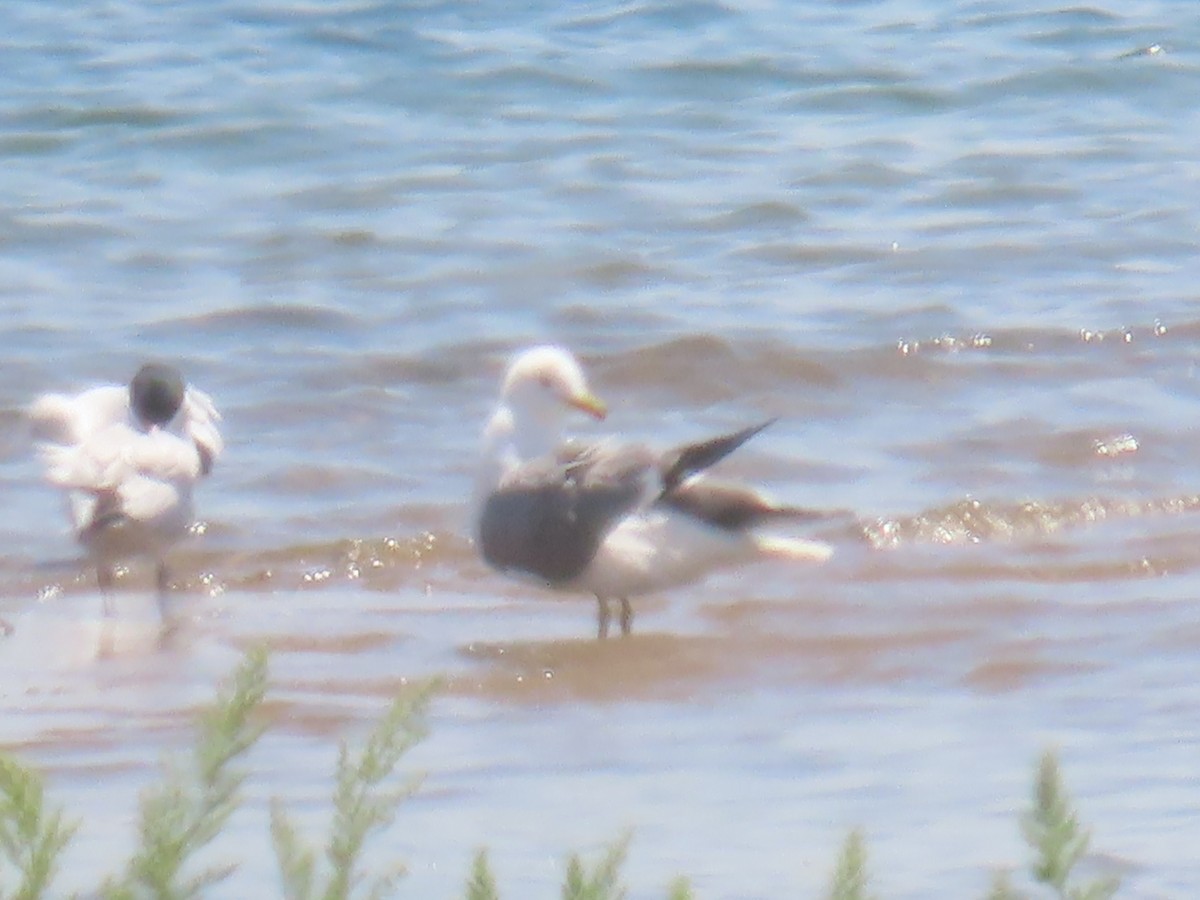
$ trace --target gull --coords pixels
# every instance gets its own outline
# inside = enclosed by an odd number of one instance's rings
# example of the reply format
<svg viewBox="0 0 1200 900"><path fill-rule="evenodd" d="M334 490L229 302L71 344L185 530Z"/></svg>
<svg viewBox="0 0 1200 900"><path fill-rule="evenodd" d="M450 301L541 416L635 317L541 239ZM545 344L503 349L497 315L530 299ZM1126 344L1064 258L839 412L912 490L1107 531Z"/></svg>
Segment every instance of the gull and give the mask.
<svg viewBox="0 0 1200 900"><path fill-rule="evenodd" d="M194 519L193 487L211 471L224 446L217 425L221 418L209 395L187 385L176 367L150 362L139 369L128 386L108 385L92 388L76 395L46 394L34 400L28 411L48 483L65 491L73 531L95 565L106 617L113 613L110 598L114 565L130 558L150 558L156 565L157 598L161 617L165 618L169 575L164 557L174 544L186 534Z"/></svg>
<svg viewBox="0 0 1200 900"><path fill-rule="evenodd" d="M569 351L553 345L526 349L512 360L502 383L499 404L484 429L482 461L475 486L474 509L475 540L484 560L495 569L562 591L588 593L597 597L599 638L608 636L612 601L619 601L621 634L630 634L633 616L630 598L694 582L717 569L770 558L812 563L828 560L833 550L825 543L759 533L757 527L774 520L814 516L811 512L778 504L748 486L712 479L705 471L768 426L771 421L658 453L645 445L606 440L592 443L563 439L564 426L572 409L603 420L607 408L590 390L579 363Z"/></svg>

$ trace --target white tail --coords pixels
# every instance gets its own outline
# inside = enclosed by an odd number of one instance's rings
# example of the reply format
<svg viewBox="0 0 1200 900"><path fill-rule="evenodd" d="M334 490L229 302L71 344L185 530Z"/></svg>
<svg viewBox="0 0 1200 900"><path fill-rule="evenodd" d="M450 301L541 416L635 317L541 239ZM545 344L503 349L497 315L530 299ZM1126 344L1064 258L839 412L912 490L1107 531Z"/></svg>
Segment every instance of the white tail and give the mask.
<svg viewBox="0 0 1200 900"><path fill-rule="evenodd" d="M816 563L825 562L832 556L833 548L829 545L818 541L772 536L756 535L754 539L758 551L764 558Z"/></svg>

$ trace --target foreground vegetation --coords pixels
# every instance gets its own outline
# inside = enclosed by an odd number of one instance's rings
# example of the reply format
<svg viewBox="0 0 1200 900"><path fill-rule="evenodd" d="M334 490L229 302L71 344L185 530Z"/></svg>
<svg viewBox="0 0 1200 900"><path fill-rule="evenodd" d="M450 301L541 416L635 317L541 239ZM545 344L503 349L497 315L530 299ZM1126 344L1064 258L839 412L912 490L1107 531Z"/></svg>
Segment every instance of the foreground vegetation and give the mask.
<svg viewBox="0 0 1200 900"><path fill-rule="evenodd" d="M199 718L197 740L190 759L164 762L162 780L141 793L138 847L121 872L111 875L87 895L119 900L149 897L167 900L201 897L235 870L236 863L196 870L195 856L214 840L239 804L246 772L239 763L263 732L254 719L267 689L267 656L262 650L251 652ZM343 744L336 767L332 825L319 850L297 830L278 800L271 807L271 830L283 896L292 900L340 900L351 897L382 898L395 894L403 868L368 877L362 870L362 852L369 838L389 826L400 804L420 786L418 777L395 785L395 769L402 758L425 734L424 715L436 686L429 683L414 687L395 700L356 753ZM78 825L47 802L40 775L0 752L0 896L24 900L48 897L62 855ZM1034 855L1029 874L1044 896L1076 900L1104 900L1116 894L1116 879L1079 879L1076 869L1088 850L1089 832L1081 826L1064 787L1055 755L1046 753L1038 765L1031 807L1021 820L1022 832ZM564 900L619 900L627 895L620 876L630 839L626 835L589 866L578 854L568 857L561 895ZM827 896L833 900L865 900L870 896L866 844L860 831L848 835L835 866ZM500 894L485 851L478 851L464 887L465 900L499 900ZM987 900L1022 900L1035 896L1015 888L1007 872L996 875ZM687 881L681 878L667 888L667 900L689 900L695 896Z"/></svg>

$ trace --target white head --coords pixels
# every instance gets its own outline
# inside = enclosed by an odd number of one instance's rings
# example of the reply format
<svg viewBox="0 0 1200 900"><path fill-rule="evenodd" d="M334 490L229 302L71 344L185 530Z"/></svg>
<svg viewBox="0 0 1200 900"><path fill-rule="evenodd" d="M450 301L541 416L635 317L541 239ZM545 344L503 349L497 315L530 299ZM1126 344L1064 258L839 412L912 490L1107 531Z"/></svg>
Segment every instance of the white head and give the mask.
<svg viewBox="0 0 1200 900"><path fill-rule="evenodd" d="M551 346L541 346L524 351L514 358L503 381L499 406L485 428L483 460L477 476L474 508L478 510L483 499L499 482L504 473L512 467L552 452L561 439L565 419L570 409L578 409L598 419L605 418L605 405L589 391L585 377L576 359L566 350Z"/></svg>
<svg viewBox="0 0 1200 900"><path fill-rule="evenodd" d="M541 428L548 432L559 432L568 410L575 408L599 420L606 416L605 404L591 393L581 367L573 355L565 349L553 346L539 346L520 353L509 366L501 390L501 404L508 408L516 423Z"/></svg>

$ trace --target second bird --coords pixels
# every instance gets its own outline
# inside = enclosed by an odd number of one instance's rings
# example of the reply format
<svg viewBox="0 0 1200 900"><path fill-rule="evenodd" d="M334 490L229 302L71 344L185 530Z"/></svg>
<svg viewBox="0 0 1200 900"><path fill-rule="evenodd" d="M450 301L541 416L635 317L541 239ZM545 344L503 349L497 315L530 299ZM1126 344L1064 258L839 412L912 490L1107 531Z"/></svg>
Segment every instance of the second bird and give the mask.
<svg viewBox="0 0 1200 900"><path fill-rule="evenodd" d="M607 637L611 615L610 600L619 602L622 634L630 633L633 615L629 598L696 581L716 569L771 558L813 563L825 561L833 552L828 545L813 541L758 533L757 527L782 518L811 515L805 511L777 504L750 487L711 479L704 472L770 423L658 452L638 443L563 441L563 428L572 409L603 419L606 407L592 394L577 360L561 347L543 346L520 353L510 364L502 385L499 405L485 428L483 458L476 487L475 510L476 540L485 560L500 571L532 579L550 588L594 594L598 601L598 636Z"/></svg>
<svg viewBox="0 0 1200 900"><path fill-rule="evenodd" d="M168 582L166 552L186 534L194 518L192 492L198 480L210 472L224 445L216 425L220 417L209 396L186 385L177 369L157 362L142 366L127 387L114 385L93 388L76 395L48 394L36 399L29 412L48 482L66 492L74 532L96 566L106 615L111 613L110 590L116 563L140 557L155 561L160 613L164 615Z"/></svg>

